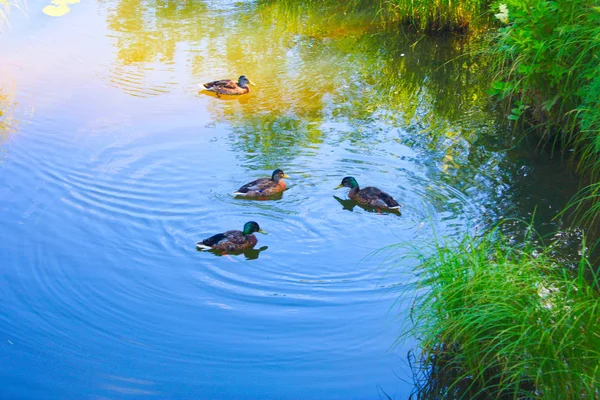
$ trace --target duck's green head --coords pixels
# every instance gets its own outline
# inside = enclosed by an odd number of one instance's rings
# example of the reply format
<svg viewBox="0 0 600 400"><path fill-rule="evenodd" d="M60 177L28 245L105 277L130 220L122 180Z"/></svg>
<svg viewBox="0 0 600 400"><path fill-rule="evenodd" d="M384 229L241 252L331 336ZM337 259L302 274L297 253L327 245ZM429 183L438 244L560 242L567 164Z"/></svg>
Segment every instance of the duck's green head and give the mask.
<svg viewBox="0 0 600 400"><path fill-rule="evenodd" d="M243 234L246 236L256 232L264 234L267 234L267 232L261 229L257 223L253 221L249 221L244 225Z"/></svg>
<svg viewBox="0 0 600 400"><path fill-rule="evenodd" d="M344 177L339 185L333 189L338 189L343 187L347 187L352 189L360 187L354 177Z"/></svg>
<svg viewBox="0 0 600 400"><path fill-rule="evenodd" d="M249 84L254 86L255 84L251 81L244 75L242 75L241 77L240 75L238 82L238 86L242 87L246 87Z"/></svg>
<svg viewBox="0 0 600 400"><path fill-rule="evenodd" d="M282 178L289 178L289 176L284 173L281 169L276 169L272 174L272 180L276 182L277 182Z"/></svg>

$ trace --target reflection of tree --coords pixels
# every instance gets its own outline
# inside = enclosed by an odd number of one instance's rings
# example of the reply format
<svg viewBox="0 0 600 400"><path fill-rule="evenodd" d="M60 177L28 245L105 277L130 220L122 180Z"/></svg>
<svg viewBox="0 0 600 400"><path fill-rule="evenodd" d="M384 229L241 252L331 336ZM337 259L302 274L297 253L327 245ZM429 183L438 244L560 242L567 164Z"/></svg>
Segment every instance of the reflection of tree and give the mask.
<svg viewBox="0 0 600 400"><path fill-rule="evenodd" d="M349 18L351 26L346 29L343 23L319 29L319 34L299 36L296 32L282 29L297 26L284 23L290 17L288 7L282 13L272 4L264 9L258 8L257 17L252 19L242 44L232 43L226 50L235 53L244 53L240 47L261 53L261 69L253 72L253 78L260 83L259 92L242 107L224 107L217 102L212 109L216 119L229 121L239 131L248 135L236 135L236 143L242 147L245 136L250 138L249 148L258 144L266 162L261 168L265 168L274 155L263 153L277 148L279 159L287 152L275 143L269 143L270 137L279 143L288 131L284 129L275 134L270 129L296 121L294 144L304 147L311 128L313 144L325 140L320 125L324 122L343 122L353 128L328 137L327 141L377 141L377 133L382 131L381 127L403 127L409 134L400 139L407 145L425 150L439 150L445 154L460 153L477 139L472 130L473 121L464 118L467 111L471 119L486 118L489 114L481 111L488 105L481 71L486 67L478 59L461 59L466 43L458 40L409 37L395 30L378 31L368 27L369 20L358 26L357 19ZM241 71L257 68L246 61L233 58L221 60ZM291 149L287 153L294 154L297 150ZM458 58L461 62L447 62Z"/></svg>
<svg viewBox="0 0 600 400"><path fill-rule="evenodd" d="M114 7L108 11L108 26L112 33L113 43L117 49L115 62L111 76L111 81L126 92L136 96L150 96L168 92L176 79L173 68L178 44L196 41L203 37L202 18L206 8L204 2L193 0L183 2L163 0L128 0L116 2ZM155 82L149 83L150 78Z"/></svg>
<svg viewBox="0 0 600 400"><path fill-rule="evenodd" d="M202 15L206 9L205 2L190 0L184 2L163 0L128 0L117 2L113 10L108 14L108 26L114 32L115 44L118 49L117 56L118 62L123 65L128 65L138 62L151 62L158 61L166 63L174 62L175 49L178 43L194 40L202 37L202 31L194 28L201 25Z"/></svg>
<svg viewBox="0 0 600 400"><path fill-rule="evenodd" d="M14 96L13 92L4 86L0 86L0 146L5 141L6 141L11 134L16 131L18 123L14 117L14 110L17 104L14 100Z"/></svg>

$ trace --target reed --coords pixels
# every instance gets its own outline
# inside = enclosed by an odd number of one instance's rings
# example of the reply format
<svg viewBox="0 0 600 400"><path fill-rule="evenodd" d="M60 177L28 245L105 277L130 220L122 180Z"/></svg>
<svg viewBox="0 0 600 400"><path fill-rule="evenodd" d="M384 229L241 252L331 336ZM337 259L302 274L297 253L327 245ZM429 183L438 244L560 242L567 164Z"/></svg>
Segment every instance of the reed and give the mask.
<svg viewBox="0 0 600 400"><path fill-rule="evenodd" d="M596 399L600 394L600 302L596 275L586 257L584 243L581 257L572 263L557 260L553 255L554 248L541 249L531 244L516 247L496 229L479 238L467 237L459 242L436 243L430 252L418 251L413 254L419 261L416 299L413 304L410 327L405 333L421 340L422 351L412 357L417 384L414 397L425 399L449 398L480 399Z"/></svg>
<svg viewBox="0 0 600 400"><path fill-rule="evenodd" d="M24 13L26 12L26 4L24 0L0 0L0 32L2 31L3 27L9 24L9 16L12 8L19 10Z"/></svg>

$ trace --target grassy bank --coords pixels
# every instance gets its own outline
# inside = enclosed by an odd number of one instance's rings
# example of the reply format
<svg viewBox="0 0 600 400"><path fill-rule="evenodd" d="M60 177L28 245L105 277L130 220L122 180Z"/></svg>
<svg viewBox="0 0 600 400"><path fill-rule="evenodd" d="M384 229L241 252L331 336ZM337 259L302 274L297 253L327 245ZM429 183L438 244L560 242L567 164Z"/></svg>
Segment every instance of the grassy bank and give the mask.
<svg viewBox="0 0 600 400"><path fill-rule="evenodd" d="M508 118L533 129L541 135L540 145L546 145L553 151L566 153L577 170L593 183L600 181L600 10L596 0L508 0L502 2L502 9L496 8L498 18L504 25L493 36L488 47L490 55L497 61L495 68L496 76L491 91L509 105L510 111ZM577 203L579 216L585 216L579 221L591 226L595 225L600 217L599 194L596 185L585 191L586 201ZM592 212L583 211L591 208Z"/></svg>
<svg viewBox="0 0 600 400"><path fill-rule="evenodd" d="M458 243L437 244L430 255L418 254L419 296L414 303L411 326L407 333L421 339L422 352L416 359L415 370L420 371L417 398L432 399L447 398L484 399L507 398L556 399L598 399L600 383L600 300L597 289L588 283L597 281L584 254L567 269L564 262L554 258L552 246L542 250L529 246L516 247L496 230L478 239L467 238Z"/></svg>

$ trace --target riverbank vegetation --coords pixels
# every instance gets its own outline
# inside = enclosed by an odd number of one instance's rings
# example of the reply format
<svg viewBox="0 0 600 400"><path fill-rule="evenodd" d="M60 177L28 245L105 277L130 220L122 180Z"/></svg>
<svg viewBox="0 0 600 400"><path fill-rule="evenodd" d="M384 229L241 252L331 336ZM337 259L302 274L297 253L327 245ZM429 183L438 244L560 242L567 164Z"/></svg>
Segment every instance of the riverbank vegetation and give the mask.
<svg viewBox="0 0 600 400"><path fill-rule="evenodd" d="M558 1L536 0L509 0L503 3L497 18L504 24L492 36L488 47L490 56L496 61L495 68L496 77L489 91L504 101L510 110L507 117L540 135L540 144L555 152L564 154L587 181L592 183L573 203L579 217L577 221L593 228L600 218L600 208L597 204L600 198L599 186L595 183L600 181L600 58L600 9L597 2L589 0Z"/></svg>
<svg viewBox="0 0 600 400"><path fill-rule="evenodd" d="M478 399L535 399L597 399L600 379L600 300L596 274L588 261L584 242L580 250L581 256L573 261L557 258L555 246L540 247L527 240L524 245L515 245L497 229L477 238L468 236L458 243L437 243L427 251L420 250L413 255L418 258L418 295L412 307L412 326L408 333L421 341L421 353L413 357L417 386L415 397L421 399L459 398Z"/></svg>

